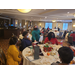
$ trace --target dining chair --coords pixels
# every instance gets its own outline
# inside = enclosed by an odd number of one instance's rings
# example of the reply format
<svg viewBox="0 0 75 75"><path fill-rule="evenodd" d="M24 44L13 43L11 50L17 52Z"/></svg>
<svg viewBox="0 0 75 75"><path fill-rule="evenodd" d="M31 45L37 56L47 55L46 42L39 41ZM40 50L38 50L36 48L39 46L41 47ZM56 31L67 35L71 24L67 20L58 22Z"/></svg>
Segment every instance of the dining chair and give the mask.
<svg viewBox="0 0 75 75"><path fill-rule="evenodd" d="M6 57L2 49L0 49L0 65L6 65L6 61L7 61Z"/></svg>
<svg viewBox="0 0 75 75"><path fill-rule="evenodd" d="M68 39L68 43L70 43L70 45L73 45L73 37L69 36Z"/></svg>
<svg viewBox="0 0 75 75"><path fill-rule="evenodd" d="M63 32L59 32L59 36L57 38L59 39L63 39L62 34L63 36Z"/></svg>

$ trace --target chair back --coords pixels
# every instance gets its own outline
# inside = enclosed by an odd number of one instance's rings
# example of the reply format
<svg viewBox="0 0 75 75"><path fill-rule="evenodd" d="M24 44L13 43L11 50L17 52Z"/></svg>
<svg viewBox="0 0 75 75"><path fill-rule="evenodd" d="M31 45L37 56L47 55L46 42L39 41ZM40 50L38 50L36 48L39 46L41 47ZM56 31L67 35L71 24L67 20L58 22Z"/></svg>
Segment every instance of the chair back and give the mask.
<svg viewBox="0 0 75 75"><path fill-rule="evenodd" d="M0 65L6 65L7 60L5 55L3 51L2 50L1 48L0 50Z"/></svg>
<svg viewBox="0 0 75 75"><path fill-rule="evenodd" d="M59 37L62 37L63 32L59 32Z"/></svg>
<svg viewBox="0 0 75 75"><path fill-rule="evenodd" d="M68 42L73 44L73 37L69 36L68 38Z"/></svg>

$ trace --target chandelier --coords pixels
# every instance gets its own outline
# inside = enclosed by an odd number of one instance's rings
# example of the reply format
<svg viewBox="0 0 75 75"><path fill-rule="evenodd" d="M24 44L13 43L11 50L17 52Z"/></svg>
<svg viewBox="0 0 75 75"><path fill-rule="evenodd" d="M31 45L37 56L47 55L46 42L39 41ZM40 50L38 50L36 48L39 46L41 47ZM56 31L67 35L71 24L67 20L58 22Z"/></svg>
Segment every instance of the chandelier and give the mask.
<svg viewBox="0 0 75 75"><path fill-rule="evenodd" d="M56 22L56 20L52 20L52 22Z"/></svg>
<svg viewBox="0 0 75 75"><path fill-rule="evenodd" d="M23 13L27 13L31 11L31 9L16 9L19 11Z"/></svg>

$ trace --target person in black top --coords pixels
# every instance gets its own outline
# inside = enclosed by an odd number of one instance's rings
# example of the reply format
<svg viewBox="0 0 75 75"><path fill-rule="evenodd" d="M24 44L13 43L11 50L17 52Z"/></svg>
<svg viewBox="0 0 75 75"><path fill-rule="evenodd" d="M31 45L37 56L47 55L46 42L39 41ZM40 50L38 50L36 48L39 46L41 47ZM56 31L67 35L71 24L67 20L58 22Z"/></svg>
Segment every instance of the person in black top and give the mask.
<svg viewBox="0 0 75 75"><path fill-rule="evenodd" d="M58 52L61 63L59 62L50 64L53 65L69 65L69 64L72 60L74 56L74 54L72 50L68 47L63 47L59 48Z"/></svg>
<svg viewBox="0 0 75 75"><path fill-rule="evenodd" d="M65 30L63 35L64 39L66 34L67 34L67 30Z"/></svg>
<svg viewBox="0 0 75 75"><path fill-rule="evenodd" d="M60 31L60 28L58 26L58 31Z"/></svg>
<svg viewBox="0 0 75 75"><path fill-rule="evenodd" d="M28 32L26 31L24 31L23 34L24 38L22 39L21 44L19 50L22 51L23 51L23 49L31 45L32 43L28 36Z"/></svg>

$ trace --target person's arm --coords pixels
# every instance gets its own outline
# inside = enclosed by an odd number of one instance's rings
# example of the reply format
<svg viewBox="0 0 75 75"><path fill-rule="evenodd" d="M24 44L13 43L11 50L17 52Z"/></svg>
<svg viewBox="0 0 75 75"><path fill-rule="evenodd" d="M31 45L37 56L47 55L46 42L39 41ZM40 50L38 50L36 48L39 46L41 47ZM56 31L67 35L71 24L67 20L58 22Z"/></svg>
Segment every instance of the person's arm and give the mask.
<svg viewBox="0 0 75 75"><path fill-rule="evenodd" d="M32 36L34 40L35 41L36 41L35 34L36 33L32 32Z"/></svg>
<svg viewBox="0 0 75 75"><path fill-rule="evenodd" d="M44 43L47 43L48 41L48 37L46 37Z"/></svg>
<svg viewBox="0 0 75 75"><path fill-rule="evenodd" d="M25 47L26 49L26 42L24 41L23 40L21 44L22 46L22 51Z"/></svg>
<svg viewBox="0 0 75 75"><path fill-rule="evenodd" d="M11 53L12 56L14 60L19 62L20 60L21 62L21 58L18 57L18 55L17 48L13 48L10 53Z"/></svg>
<svg viewBox="0 0 75 75"><path fill-rule="evenodd" d="M56 38L56 45L58 45L58 40Z"/></svg>
<svg viewBox="0 0 75 75"><path fill-rule="evenodd" d="M69 35L72 36L72 34Z"/></svg>

